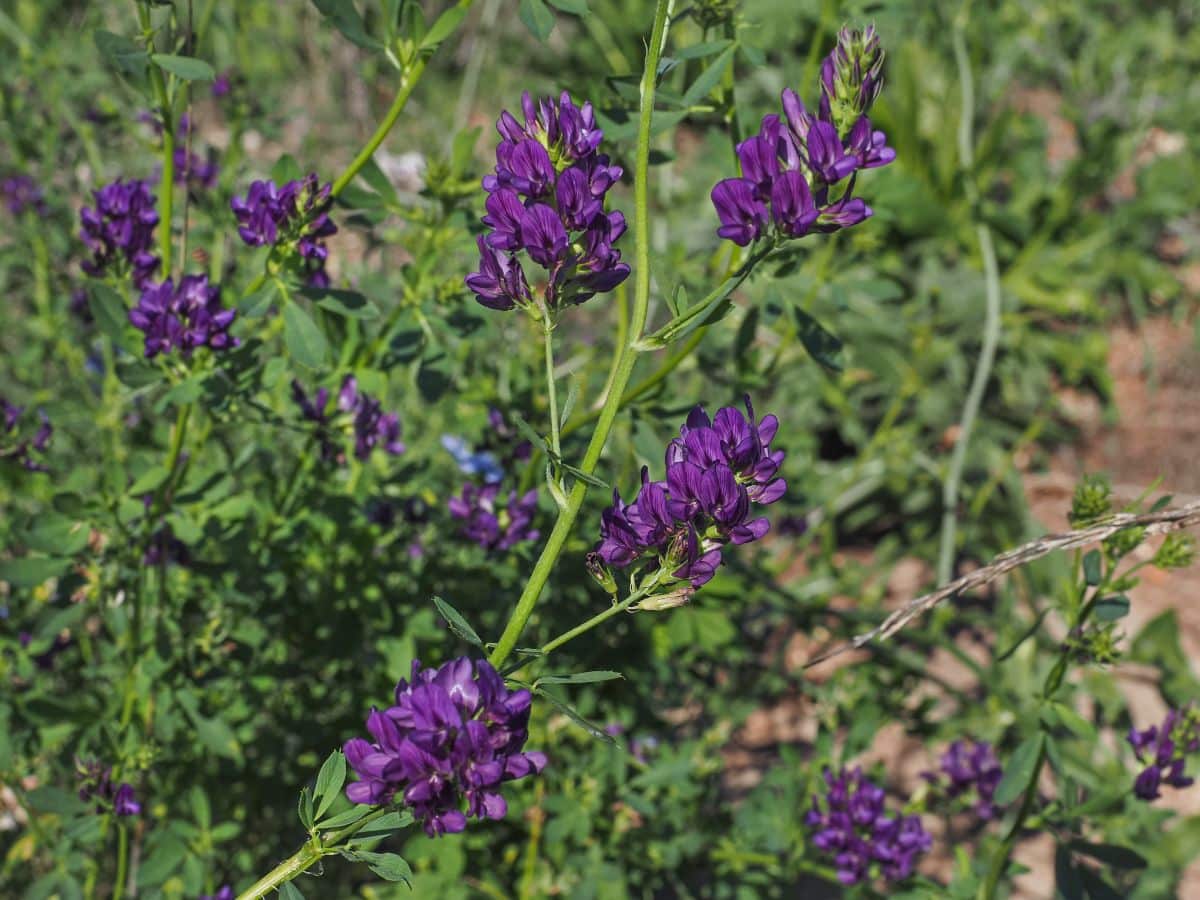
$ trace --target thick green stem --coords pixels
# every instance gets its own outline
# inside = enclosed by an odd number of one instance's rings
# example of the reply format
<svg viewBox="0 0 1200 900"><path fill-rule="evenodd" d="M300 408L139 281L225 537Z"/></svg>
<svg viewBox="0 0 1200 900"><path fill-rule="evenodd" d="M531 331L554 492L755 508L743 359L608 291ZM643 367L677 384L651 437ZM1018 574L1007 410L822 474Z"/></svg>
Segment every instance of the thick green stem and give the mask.
<svg viewBox="0 0 1200 900"><path fill-rule="evenodd" d="M237 900L257 900L300 875L321 859L323 852L315 844L315 839L308 842L294 854L238 896Z"/></svg>
<svg viewBox="0 0 1200 900"><path fill-rule="evenodd" d="M652 120L658 62L665 44L673 0L658 0L641 83L641 102L638 141L634 160L635 182L635 285L629 332L609 395L598 417L597 425L579 467L588 476L595 470L620 408L623 396L638 356L633 346L641 339L648 318L650 282L649 214L648 203L648 168ZM493 665L499 667L513 651L561 553L584 501L588 486L583 480L576 480L565 507L561 509L545 546L490 659Z"/></svg>
<svg viewBox="0 0 1200 900"><path fill-rule="evenodd" d="M938 583L951 581L956 540L958 495L970 437L993 366L1001 329L1001 297L998 266L991 231L982 221L977 221L976 233L984 268L986 299L986 315L981 349L959 424L959 430L948 473L943 486L943 513L937 573ZM974 88L965 38L969 4L964 4L963 10L956 19L953 38L954 50L960 76L962 107L958 136L960 161L964 177L964 186L975 218L979 198L972 171L974 163L971 119L974 113Z"/></svg>
<svg viewBox="0 0 1200 900"><path fill-rule="evenodd" d="M172 240L171 234L173 211L175 128L169 95L162 70L152 61L149 65L149 78L162 121L162 156L160 190L158 201L159 223L159 246L161 261L161 271L164 278L171 274ZM149 5L139 0L138 5L139 22L147 45L147 52L153 53L153 30Z"/></svg>
<svg viewBox="0 0 1200 900"><path fill-rule="evenodd" d="M122 824L118 823L117 827L118 835L118 842L116 872L112 890L112 900L121 900L124 894L125 884L127 877L128 851L128 829Z"/></svg>

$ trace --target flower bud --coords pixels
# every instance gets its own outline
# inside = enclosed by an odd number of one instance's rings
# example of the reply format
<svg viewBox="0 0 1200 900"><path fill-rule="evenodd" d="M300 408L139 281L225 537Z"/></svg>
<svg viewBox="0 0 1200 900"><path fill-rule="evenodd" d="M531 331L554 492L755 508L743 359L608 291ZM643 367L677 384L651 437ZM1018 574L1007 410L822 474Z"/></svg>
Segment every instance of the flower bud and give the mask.
<svg viewBox="0 0 1200 900"><path fill-rule="evenodd" d="M1076 528L1084 526L1104 517L1111 512L1111 486L1103 476L1087 476L1076 486L1069 515L1070 524Z"/></svg>
<svg viewBox="0 0 1200 900"><path fill-rule="evenodd" d="M1184 568L1192 564L1196 556L1195 540L1192 536L1181 534L1170 534L1165 539L1153 558L1152 564L1156 567L1162 569L1169 569Z"/></svg>
<svg viewBox="0 0 1200 900"><path fill-rule="evenodd" d="M605 592L615 597L618 591L614 576L597 552L588 552L585 564L590 575Z"/></svg>
<svg viewBox="0 0 1200 900"><path fill-rule="evenodd" d="M652 595L639 603L636 608L641 611L662 611L681 606L689 602L696 589L692 587L690 583L685 581L679 584L672 590Z"/></svg>
<svg viewBox="0 0 1200 900"><path fill-rule="evenodd" d="M833 122L840 136L845 136L863 114L868 111L882 89L882 69L884 54L874 27L870 25L862 31L843 29L839 34L837 47L822 63L821 76L822 90L821 107L822 117Z"/></svg>

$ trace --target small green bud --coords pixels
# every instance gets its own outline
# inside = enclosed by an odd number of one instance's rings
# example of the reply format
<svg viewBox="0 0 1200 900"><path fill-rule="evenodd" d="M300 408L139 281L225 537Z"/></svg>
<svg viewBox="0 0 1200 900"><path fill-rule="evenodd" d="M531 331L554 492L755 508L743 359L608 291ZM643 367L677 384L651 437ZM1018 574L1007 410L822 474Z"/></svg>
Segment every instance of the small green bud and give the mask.
<svg viewBox="0 0 1200 900"><path fill-rule="evenodd" d="M1103 518L1111 512L1111 486L1105 477L1088 475L1078 484L1074 493L1069 518L1072 527L1079 528Z"/></svg>
<svg viewBox="0 0 1200 900"><path fill-rule="evenodd" d="M593 551L587 554L585 564L590 575L603 590L611 596L615 597L619 591L611 570L601 559L597 553Z"/></svg>
<svg viewBox="0 0 1200 900"><path fill-rule="evenodd" d="M1176 533L1167 536L1153 557L1152 563L1155 567L1166 570L1184 568L1192 564L1196 557L1196 541L1191 535Z"/></svg>

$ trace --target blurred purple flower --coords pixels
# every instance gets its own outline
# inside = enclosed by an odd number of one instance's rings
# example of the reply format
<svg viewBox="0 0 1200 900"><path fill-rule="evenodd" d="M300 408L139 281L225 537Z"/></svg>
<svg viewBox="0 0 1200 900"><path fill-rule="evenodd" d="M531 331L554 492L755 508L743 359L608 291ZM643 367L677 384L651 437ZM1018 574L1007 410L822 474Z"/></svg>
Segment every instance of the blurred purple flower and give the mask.
<svg viewBox="0 0 1200 900"><path fill-rule="evenodd" d="M824 770L825 794L812 797L812 807L806 816L806 823L813 831L813 845L832 858L839 881L847 885L856 884L875 876L876 864L879 876L889 881L900 881L912 873L917 858L933 845L918 816L886 815L884 791L863 776L861 768L843 769L835 775L828 769Z"/></svg>
<svg viewBox="0 0 1200 900"><path fill-rule="evenodd" d="M303 179L290 181L279 187L271 180L253 181L245 197L233 197L231 207L239 224L238 233L248 246L273 246L298 260L309 284L316 287L328 287L329 281L324 266L329 253L324 240L339 230L329 217L332 200L330 183L320 186L317 174L311 173Z"/></svg>
<svg viewBox="0 0 1200 900"><path fill-rule="evenodd" d="M0 445L0 459L8 459L20 465L28 471L44 472L49 471L43 461L35 456L44 457L52 437L54 429L48 417L43 410L38 410L39 425L32 438L20 438L13 444L6 446ZM0 395L0 416L2 420L1 438L17 434L25 408L11 403Z"/></svg>
<svg viewBox="0 0 1200 900"><path fill-rule="evenodd" d="M233 74L233 70L227 70L216 75L211 86L211 93L214 98L220 99L229 96L232 90Z"/></svg>
<svg viewBox="0 0 1200 900"><path fill-rule="evenodd" d="M999 812L993 801L995 790L1002 777L1003 773L991 743L957 740L951 743L940 759L940 771L924 773L924 778L950 798L955 798L973 791L975 795L974 812L982 821L991 821Z"/></svg>
<svg viewBox="0 0 1200 900"><path fill-rule="evenodd" d="M532 489L519 497L516 490L511 490L504 497L503 506L498 502L501 498L501 487L497 482L481 486L465 484L461 496L451 497L447 504L452 517L463 521L460 534L490 551L505 551L518 543L537 540L541 533L532 525L537 507L537 491Z"/></svg>
<svg viewBox="0 0 1200 900"><path fill-rule="evenodd" d="M358 389L356 378L346 375L339 390L336 409L329 408L330 391L321 387L310 397L299 381L292 381L292 395L305 419L316 424L315 437L319 443L321 459L327 462L345 463L345 450L334 434L334 420L338 413L349 414L351 431L354 437L354 456L360 460L366 460L377 446L392 456L402 454L406 448L400 437L401 426L398 414L383 414L381 401Z"/></svg>
<svg viewBox="0 0 1200 900"><path fill-rule="evenodd" d="M160 220L155 206L156 198L145 181L124 182L119 180L93 192L95 208L83 207L80 212L81 227L80 236L92 256L81 265L87 274L100 278L113 268L119 274L129 274L136 287L144 287L154 275L159 265L159 259L152 251L154 244L154 231Z"/></svg>
<svg viewBox="0 0 1200 900"><path fill-rule="evenodd" d="M6 207L13 216L19 216L27 210L31 210L39 216L45 216L48 212L42 189L31 176L24 174L16 174L0 180L0 195Z"/></svg>
<svg viewBox="0 0 1200 900"><path fill-rule="evenodd" d="M1142 800L1150 801L1159 798L1162 783L1177 788L1189 787L1196 780L1185 774L1186 757L1200 750L1200 711L1190 705L1177 710L1170 710L1161 725L1149 727L1141 731L1130 728L1127 739L1139 761L1146 766L1135 779L1134 794Z"/></svg>
<svg viewBox="0 0 1200 900"><path fill-rule="evenodd" d="M344 745L345 758L360 779L345 790L351 802L376 805L399 802L410 808L430 836L464 831L468 817L502 819L508 807L499 790L501 783L541 772L547 763L544 753L524 751L532 695L526 690L510 691L489 662L461 657L433 670L413 661L411 681L401 680L395 690L395 704L384 711L372 710L366 724L375 742L354 737Z"/></svg>
<svg viewBox="0 0 1200 900"><path fill-rule="evenodd" d="M133 787L127 783L113 784L111 768L95 760L76 760L76 772L79 780L78 795L83 802L95 802L95 811L99 813L110 810L118 816L126 817L140 814L142 807L137 798Z"/></svg>
<svg viewBox="0 0 1200 900"><path fill-rule="evenodd" d="M220 298L220 287L210 284L206 275L188 275L181 278L177 288L171 279L145 287L137 304L129 313L130 322L144 334L144 356L150 358L179 349L186 358L198 347L208 347L214 350L230 349L239 346L239 340L228 333L237 311L223 307Z"/></svg>

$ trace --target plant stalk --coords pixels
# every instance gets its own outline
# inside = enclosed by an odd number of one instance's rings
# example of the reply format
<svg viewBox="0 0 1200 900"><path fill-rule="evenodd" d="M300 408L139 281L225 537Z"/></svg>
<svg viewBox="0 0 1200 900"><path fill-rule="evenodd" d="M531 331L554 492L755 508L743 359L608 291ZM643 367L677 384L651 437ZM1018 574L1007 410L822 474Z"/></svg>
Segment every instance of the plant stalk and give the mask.
<svg viewBox="0 0 1200 900"><path fill-rule="evenodd" d="M653 29L647 50L640 91L641 101L638 139L634 162L635 180L635 287L629 330L609 395L598 417L597 424L579 467L588 476L595 470L618 413L638 355L634 347L641 338L648 316L650 284L650 264L648 190L648 170L651 130L658 62L665 45L674 0L657 0ZM493 666L499 667L513 651L563 549L584 501L588 487L584 480L575 480L565 508L561 509L545 546L490 659Z"/></svg>

